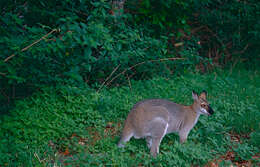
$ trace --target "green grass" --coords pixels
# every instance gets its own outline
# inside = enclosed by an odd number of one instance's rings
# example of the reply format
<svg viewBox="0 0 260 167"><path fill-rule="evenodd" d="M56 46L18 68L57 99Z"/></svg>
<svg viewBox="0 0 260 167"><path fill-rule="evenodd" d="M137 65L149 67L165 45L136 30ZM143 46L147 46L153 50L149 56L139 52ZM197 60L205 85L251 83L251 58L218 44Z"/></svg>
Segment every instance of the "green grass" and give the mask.
<svg viewBox="0 0 260 167"><path fill-rule="evenodd" d="M225 166L232 163L250 159L254 165L260 162L251 157L259 153L260 137L259 123L260 119L260 89L259 85L260 81L259 73L255 71L237 71L230 75L227 71L219 71L209 74L199 74L187 73L182 76L169 78L158 77L148 81L131 81L131 87L127 86L108 89L103 89L98 93L94 90L87 88L80 88L65 86L57 88L46 88L26 99L17 102L15 110L10 110L10 114L0 118L0 166L53 166L54 164L72 166L154 166L186 166L197 165L202 166L213 160L218 159L229 151L234 152L235 158L232 162L224 159L220 165ZM169 134L163 140L160 147L160 155L156 158L150 157L148 149L143 139L133 139L123 148L116 147L124 121L130 109L137 101L147 98L166 98L178 103L187 104L192 104L191 92L193 89L197 91L208 90L208 100L216 113L211 117L201 116L197 124L191 132L186 143L181 145L176 134ZM232 135L239 135L239 141L232 139Z"/></svg>

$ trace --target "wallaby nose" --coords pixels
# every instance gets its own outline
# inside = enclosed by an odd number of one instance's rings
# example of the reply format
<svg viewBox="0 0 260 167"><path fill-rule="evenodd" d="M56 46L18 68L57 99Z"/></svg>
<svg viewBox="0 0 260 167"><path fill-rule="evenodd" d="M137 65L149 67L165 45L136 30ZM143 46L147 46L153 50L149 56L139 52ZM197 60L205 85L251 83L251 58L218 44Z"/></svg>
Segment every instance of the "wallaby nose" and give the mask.
<svg viewBox="0 0 260 167"><path fill-rule="evenodd" d="M208 108L209 106L209 111L208 111L211 116L214 112L213 110L209 105Z"/></svg>

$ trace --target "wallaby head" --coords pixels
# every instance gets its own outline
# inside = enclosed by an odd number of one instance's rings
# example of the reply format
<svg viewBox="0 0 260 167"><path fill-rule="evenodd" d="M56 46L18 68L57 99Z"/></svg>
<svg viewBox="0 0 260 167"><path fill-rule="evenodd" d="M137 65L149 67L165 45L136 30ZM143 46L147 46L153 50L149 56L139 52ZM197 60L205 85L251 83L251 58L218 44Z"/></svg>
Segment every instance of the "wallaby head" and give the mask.
<svg viewBox="0 0 260 167"><path fill-rule="evenodd" d="M123 147L126 142L130 140L131 137L140 138L145 138L147 142L148 147L150 148L150 152L152 156L156 156L159 152L159 147L162 140L165 135L169 133L176 132L179 134L181 144L185 142L191 129L195 126L201 114L212 115L214 111L212 109L206 99L207 95L206 91L204 91L199 95L193 91L192 93L192 97L194 101L192 105L188 106L177 104L168 100L164 99L149 99L141 101L135 104L129 113L125 123L121 138L118 144L119 147Z"/></svg>
<svg viewBox="0 0 260 167"><path fill-rule="evenodd" d="M204 89L200 95L199 97L198 94L194 91L192 91L192 97L194 101L193 105L192 106L195 112L199 112L200 114L211 115L214 113L213 109L212 109L207 101L207 93Z"/></svg>

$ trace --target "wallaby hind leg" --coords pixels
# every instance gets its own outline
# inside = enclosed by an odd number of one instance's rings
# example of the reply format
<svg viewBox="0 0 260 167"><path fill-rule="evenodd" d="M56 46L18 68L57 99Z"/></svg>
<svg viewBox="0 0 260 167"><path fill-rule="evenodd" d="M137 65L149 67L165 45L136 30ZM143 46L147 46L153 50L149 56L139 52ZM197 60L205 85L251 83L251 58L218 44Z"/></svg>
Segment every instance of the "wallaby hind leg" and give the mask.
<svg viewBox="0 0 260 167"><path fill-rule="evenodd" d="M150 150L151 155L154 157L156 157L159 152L159 147L161 142L167 131L168 127L168 123L164 122L158 122L154 128L153 126L152 140L152 144Z"/></svg>
<svg viewBox="0 0 260 167"><path fill-rule="evenodd" d="M153 142L150 150L150 154L154 157L156 157L159 152L159 148L161 141L163 137L156 137L158 138L153 138Z"/></svg>

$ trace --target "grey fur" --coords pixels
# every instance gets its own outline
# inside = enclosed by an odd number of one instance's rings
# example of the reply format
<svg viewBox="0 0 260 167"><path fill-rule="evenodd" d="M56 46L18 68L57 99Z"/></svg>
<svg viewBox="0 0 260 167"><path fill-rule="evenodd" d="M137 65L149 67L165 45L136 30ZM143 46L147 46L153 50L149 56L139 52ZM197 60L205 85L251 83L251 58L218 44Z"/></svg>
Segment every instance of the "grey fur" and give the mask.
<svg viewBox="0 0 260 167"><path fill-rule="evenodd" d="M123 147L125 143L131 139L131 137L140 138L145 138L147 142L148 147L150 148L150 152L152 156L156 156L159 152L159 147L162 140L165 135L169 133L176 132L179 134L180 140L181 143L185 142L190 131L194 127L197 122L200 115L205 114L209 115L213 113L213 110L209 106L206 100L206 93L202 92L200 96L197 95L197 93L193 92L192 95L194 102L191 106L186 106L172 102L168 100L164 99L149 99L141 101L134 105L129 113L125 123L121 138L118 144L119 147ZM211 109L211 113L207 112Z"/></svg>

